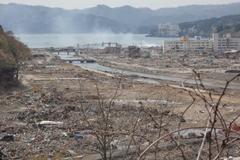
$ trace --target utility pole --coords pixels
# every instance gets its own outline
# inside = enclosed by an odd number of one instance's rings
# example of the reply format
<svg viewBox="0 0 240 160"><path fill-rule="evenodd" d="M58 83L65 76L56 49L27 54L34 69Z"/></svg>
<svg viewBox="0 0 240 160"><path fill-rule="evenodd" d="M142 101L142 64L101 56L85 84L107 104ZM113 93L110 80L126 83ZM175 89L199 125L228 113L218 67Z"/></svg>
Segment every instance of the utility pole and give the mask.
<svg viewBox="0 0 240 160"><path fill-rule="evenodd" d="M80 54L80 51L79 44L77 44L77 53Z"/></svg>

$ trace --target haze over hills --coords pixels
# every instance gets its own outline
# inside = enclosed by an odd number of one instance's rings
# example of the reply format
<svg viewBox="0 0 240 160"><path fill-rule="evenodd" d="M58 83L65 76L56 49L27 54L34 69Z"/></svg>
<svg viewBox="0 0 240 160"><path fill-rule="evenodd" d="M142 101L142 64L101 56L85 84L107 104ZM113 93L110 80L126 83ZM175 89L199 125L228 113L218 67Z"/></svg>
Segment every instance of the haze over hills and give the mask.
<svg viewBox="0 0 240 160"><path fill-rule="evenodd" d="M39 6L32 6L22 5L11 4L7 5L0 5L0 24L7 30L12 30L17 33L83 33L94 32L95 29L102 30L102 29L107 30L116 27L122 27L122 25L115 21L103 17L97 16L90 14L82 14L77 11L73 10L70 11L58 8L51 8Z"/></svg>
<svg viewBox="0 0 240 160"><path fill-rule="evenodd" d="M233 3L235 4L221 5L193 5L174 8L164 8L156 10L152 10L148 8L135 8L128 6L113 8L103 5L99 5L95 7L81 10L67 10L59 8L51 8L39 6L33 6L14 4L0 4L0 24L7 30L12 30L16 33L83 33L104 32L124 33L128 32L139 33L148 33L152 29L156 29L159 23L167 23L178 24L178 23L194 21L202 19L225 16L229 15L240 14L240 3Z"/></svg>
<svg viewBox="0 0 240 160"><path fill-rule="evenodd" d="M240 3L233 3L235 4L221 5L193 5L185 6L174 8L163 8L156 10L152 10L148 8L134 8L130 6L126 6L114 8L111 8L104 5L99 5L93 8L86 9L84 10L80 10L81 13L97 15L128 24L132 24L132 26L140 26L145 24L152 25L157 25L160 23L170 23L177 24L183 22L188 22L202 19L206 19L214 17L220 17L228 15L240 14L239 7L240 7Z"/></svg>

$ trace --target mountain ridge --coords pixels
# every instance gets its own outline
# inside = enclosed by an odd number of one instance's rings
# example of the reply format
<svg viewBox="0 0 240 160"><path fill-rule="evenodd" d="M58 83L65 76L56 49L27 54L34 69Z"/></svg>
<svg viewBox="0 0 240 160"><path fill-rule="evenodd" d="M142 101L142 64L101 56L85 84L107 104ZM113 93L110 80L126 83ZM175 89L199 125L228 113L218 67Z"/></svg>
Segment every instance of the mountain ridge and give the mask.
<svg viewBox="0 0 240 160"><path fill-rule="evenodd" d="M213 18L202 20L195 21L191 22L180 23L179 26L181 30L180 36L181 35L187 35L191 36L198 35L205 37L210 37L212 33L219 33L221 37L222 36L227 33L231 33L233 37L240 37L240 14L236 15L231 15L225 16L218 18ZM188 29L191 28L193 29Z"/></svg>
<svg viewBox="0 0 240 160"><path fill-rule="evenodd" d="M101 32L104 31L109 31L115 33L125 33L129 32L136 33L149 33L152 28L156 29L159 23L169 23L176 24L206 19L209 18L218 17L236 14L240 14L240 10L235 8L240 8L240 2L236 3L223 5L192 5L169 8L162 8L155 10L148 8L136 8L127 5L125 6L112 8L105 5L98 5L95 7L79 10L79 9L68 10L61 8L51 8L43 6L36 6L17 4L13 3L9 4L0 4L0 24L2 24L6 30L12 30L17 33L91 33L97 31Z"/></svg>

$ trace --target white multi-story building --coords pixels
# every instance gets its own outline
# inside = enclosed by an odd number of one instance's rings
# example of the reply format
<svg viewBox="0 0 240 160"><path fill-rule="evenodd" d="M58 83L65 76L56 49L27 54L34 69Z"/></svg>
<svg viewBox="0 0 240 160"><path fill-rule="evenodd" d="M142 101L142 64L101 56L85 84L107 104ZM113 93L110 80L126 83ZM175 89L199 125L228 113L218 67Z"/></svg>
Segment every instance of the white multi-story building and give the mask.
<svg viewBox="0 0 240 160"><path fill-rule="evenodd" d="M168 23L166 24L160 24L158 28L158 32L159 36L166 37L178 37L179 35L179 31L180 29L178 25L172 25Z"/></svg>
<svg viewBox="0 0 240 160"><path fill-rule="evenodd" d="M235 50L240 50L240 38L231 38L231 34L227 34L226 37L218 37L220 36L216 33L213 33L213 35L211 39L213 42L213 49L214 51L218 51Z"/></svg>
<svg viewBox="0 0 240 160"><path fill-rule="evenodd" d="M231 35L229 34L224 38L220 38L217 33L214 33L212 38L209 40L201 40L201 37L195 37L195 40L189 41L189 39L185 37L182 38L182 40L176 41L164 41L163 50L164 53L171 52L195 52L216 52L230 50L240 50L240 38L231 38Z"/></svg>
<svg viewBox="0 0 240 160"><path fill-rule="evenodd" d="M206 40L201 40L201 38L197 37L196 37L194 41L189 41L189 38L183 37L182 40L174 41L164 41L163 50L164 53L171 52L188 52L212 52L213 50L213 44L211 40L210 41Z"/></svg>

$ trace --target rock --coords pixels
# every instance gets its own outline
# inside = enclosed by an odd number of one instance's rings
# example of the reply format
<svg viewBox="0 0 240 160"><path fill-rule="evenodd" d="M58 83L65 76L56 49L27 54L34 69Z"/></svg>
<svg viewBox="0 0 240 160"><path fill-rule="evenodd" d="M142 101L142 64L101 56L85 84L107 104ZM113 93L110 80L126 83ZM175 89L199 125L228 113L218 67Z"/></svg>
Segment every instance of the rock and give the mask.
<svg viewBox="0 0 240 160"><path fill-rule="evenodd" d="M14 141L14 136L12 135L6 135L0 139L2 140L0 141L6 141L7 142Z"/></svg>
<svg viewBox="0 0 240 160"><path fill-rule="evenodd" d="M185 122L187 121L183 118L179 120L181 121L179 122Z"/></svg>

